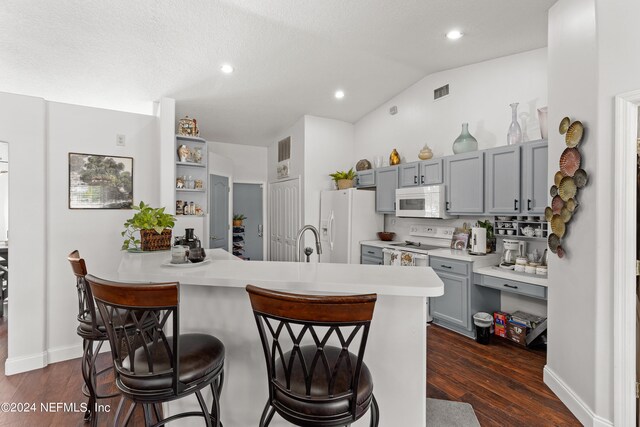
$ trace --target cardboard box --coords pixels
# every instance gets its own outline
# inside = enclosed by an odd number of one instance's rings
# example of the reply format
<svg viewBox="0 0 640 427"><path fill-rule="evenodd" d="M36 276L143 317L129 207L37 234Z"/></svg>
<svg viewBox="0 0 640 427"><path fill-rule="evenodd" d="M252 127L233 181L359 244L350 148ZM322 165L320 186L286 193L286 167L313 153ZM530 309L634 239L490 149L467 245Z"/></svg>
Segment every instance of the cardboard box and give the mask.
<svg viewBox="0 0 640 427"><path fill-rule="evenodd" d="M522 346L526 346L526 339L528 330L526 326L522 324L516 322L508 321L507 328L507 338L512 341Z"/></svg>
<svg viewBox="0 0 640 427"><path fill-rule="evenodd" d="M494 334L502 337L506 337L506 330L509 317L508 313L498 311L493 313L494 321Z"/></svg>
<svg viewBox="0 0 640 427"><path fill-rule="evenodd" d="M500 337L505 338L507 337L507 330L506 328L502 326L496 325L494 328L494 333L495 335Z"/></svg>

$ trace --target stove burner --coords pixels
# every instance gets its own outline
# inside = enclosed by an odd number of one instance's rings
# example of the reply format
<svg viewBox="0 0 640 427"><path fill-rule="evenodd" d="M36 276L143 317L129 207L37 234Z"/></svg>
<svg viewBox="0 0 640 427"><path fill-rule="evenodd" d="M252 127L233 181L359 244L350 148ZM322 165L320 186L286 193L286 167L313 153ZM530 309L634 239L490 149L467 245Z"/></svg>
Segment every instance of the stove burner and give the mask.
<svg viewBox="0 0 640 427"><path fill-rule="evenodd" d="M429 250L438 249L441 247L425 245L420 242L405 241L404 243L393 244L392 246L397 247L411 248L423 250Z"/></svg>

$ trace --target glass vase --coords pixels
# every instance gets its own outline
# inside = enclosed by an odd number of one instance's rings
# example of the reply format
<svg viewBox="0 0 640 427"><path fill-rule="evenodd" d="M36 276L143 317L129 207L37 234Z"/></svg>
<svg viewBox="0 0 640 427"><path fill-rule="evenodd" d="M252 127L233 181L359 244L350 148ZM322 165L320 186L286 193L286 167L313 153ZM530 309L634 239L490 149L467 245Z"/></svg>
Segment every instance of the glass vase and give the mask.
<svg viewBox="0 0 640 427"><path fill-rule="evenodd" d="M512 120L508 130L507 139L507 145L511 145L518 144L522 143L522 133L521 128L517 120L517 111L518 103L511 103L510 106L512 110Z"/></svg>
<svg viewBox="0 0 640 427"><path fill-rule="evenodd" d="M475 151L478 149L478 144L476 139L469 133L468 128L468 123L462 123L462 130L460 135L456 139L453 144L452 148L454 153L458 154L466 152Z"/></svg>

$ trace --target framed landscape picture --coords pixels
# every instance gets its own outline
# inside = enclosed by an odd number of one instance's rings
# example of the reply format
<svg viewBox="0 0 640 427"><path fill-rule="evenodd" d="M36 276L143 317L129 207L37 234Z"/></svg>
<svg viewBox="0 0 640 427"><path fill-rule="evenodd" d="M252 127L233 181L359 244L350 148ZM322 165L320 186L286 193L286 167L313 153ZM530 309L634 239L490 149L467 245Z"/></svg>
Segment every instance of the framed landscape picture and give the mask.
<svg viewBox="0 0 640 427"><path fill-rule="evenodd" d="M133 158L77 153L69 153L69 209L131 209L133 204Z"/></svg>

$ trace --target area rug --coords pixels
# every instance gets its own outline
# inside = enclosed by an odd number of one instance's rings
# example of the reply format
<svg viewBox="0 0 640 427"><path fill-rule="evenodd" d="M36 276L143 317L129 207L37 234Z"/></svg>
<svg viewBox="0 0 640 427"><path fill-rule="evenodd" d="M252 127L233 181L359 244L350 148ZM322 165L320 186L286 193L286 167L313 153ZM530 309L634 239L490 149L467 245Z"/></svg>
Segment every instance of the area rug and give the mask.
<svg viewBox="0 0 640 427"><path fill-rule="evenodd" d="M449 401L445 400L426 398L427 415L426 427L480 427L479 423L472 406L469 403Z"/></svg>

